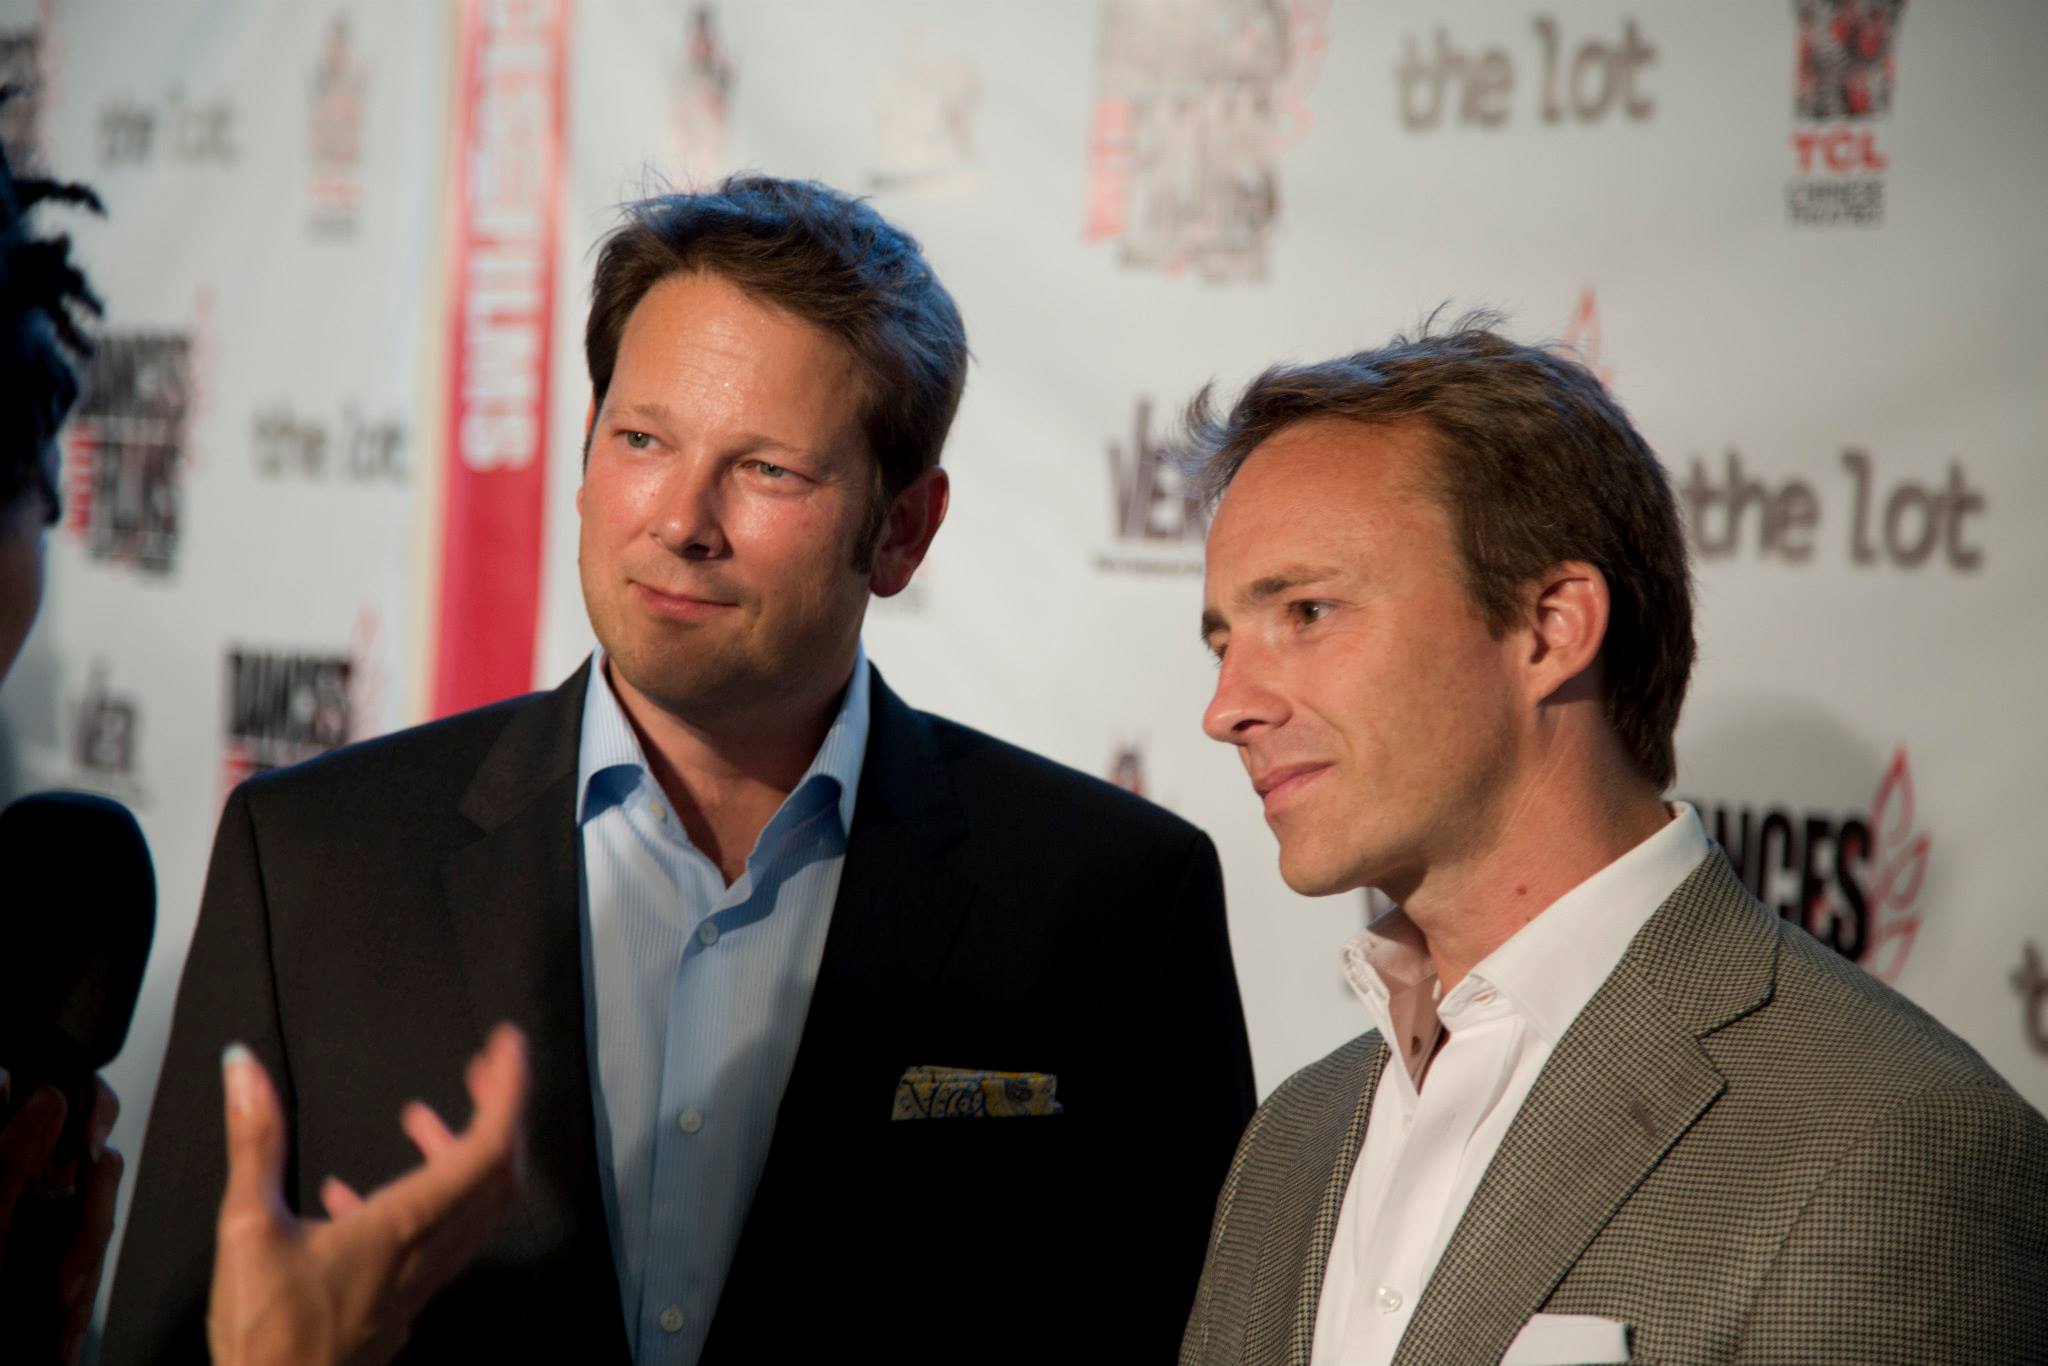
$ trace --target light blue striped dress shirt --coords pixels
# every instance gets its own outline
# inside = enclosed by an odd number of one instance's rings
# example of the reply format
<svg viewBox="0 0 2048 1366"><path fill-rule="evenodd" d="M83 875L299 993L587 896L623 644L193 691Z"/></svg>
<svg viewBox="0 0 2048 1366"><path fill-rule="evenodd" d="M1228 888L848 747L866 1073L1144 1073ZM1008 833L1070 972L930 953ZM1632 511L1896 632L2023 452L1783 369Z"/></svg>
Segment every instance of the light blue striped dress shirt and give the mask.
<svg viewBox="0 0 2048 1366"><path fill-rule="evenodd" d="M840 878L869 728L869 668L862 648L838 713L809 769L763 829L740 877L728 888L716 866L692 844L647 766L640 744L604 675L603 650L594 656L584 708L578 771L586 1022L601 1175L629 1345L641 1366L692 1366L699 1358L765 1159L812 991Z"/></svg>

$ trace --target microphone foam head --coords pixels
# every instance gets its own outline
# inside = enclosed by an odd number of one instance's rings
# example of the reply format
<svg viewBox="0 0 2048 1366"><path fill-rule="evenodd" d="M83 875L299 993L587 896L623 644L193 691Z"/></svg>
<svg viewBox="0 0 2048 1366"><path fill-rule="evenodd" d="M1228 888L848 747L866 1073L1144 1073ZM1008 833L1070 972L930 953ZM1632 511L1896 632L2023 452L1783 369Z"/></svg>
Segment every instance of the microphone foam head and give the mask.
<svg viewBox="0 0 2048 1366"><path fill-rule="evenodd" d="M8 907L0 917L0 1064L13 1072L42 1077L85 1074L105 1067L121 1050L137 998L153 935L155 906L154 870L143 834L127 807L94 794L61 791L26 795L0 810L0 898Z"/></svg>

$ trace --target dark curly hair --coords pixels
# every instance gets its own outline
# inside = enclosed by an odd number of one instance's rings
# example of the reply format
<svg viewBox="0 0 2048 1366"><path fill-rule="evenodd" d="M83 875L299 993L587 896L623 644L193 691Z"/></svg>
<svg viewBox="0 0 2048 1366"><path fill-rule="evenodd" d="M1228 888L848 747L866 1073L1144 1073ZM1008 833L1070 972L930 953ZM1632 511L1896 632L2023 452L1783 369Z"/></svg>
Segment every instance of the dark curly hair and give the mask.
<svg viewBox="0 0 2048 1366"><path fill-rule="evenodd" d="M55 201L104 212L98 196L84 185L31 176L17 176L0 146L0 509L12 509L33 490L43 497L46 521L55 522L61 509L54 440L81 388L75 366L89 358L93 349L81 315L100 316L103 307L80 269L70 260L70 237L37 238L30 234L29 215L38 204ZM0 103L19 93L18 87L0 87Z"/></svg>

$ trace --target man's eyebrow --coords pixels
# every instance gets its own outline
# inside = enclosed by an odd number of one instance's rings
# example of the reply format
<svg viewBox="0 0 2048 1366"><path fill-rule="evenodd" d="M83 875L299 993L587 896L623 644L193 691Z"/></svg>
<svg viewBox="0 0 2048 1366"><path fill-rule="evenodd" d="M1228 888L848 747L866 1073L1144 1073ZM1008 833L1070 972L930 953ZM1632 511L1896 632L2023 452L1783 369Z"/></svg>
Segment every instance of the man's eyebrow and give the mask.
<svg viewBox="0 0 2048 1366"><path fill-rule="evenodd" d="M1239 591L1236 598L1241 606L1251 607L1297 588L1337 577L1341 571L1336 566L1293 565L1256 579Z"/></svg>
<svg viewBox="0 0 2048 1366"><path fill-rule="evenodd" d="M637 418L672 429L681 424L677 414L668 405L655 401L643 400L621 404L607 414L614 419ZM779 451L797 455L807 455L812 453L807 449L777 438L759 434L747 434L735 443L736 449L749 452L760 451Z"/></svg>
<svg viewBox="0 0 2048 1366"><path fill-rule="evenodd" d="M1297 565L1287 567L1253 581L1235 595L1240 608L1250 608L1294 589L1337 577L1342 571L1335 566ZM1201 637L1205 645L1216 632L1227 630L1227 624L1222 614L1214 608L1205 608L1201 617Z"/></svg>

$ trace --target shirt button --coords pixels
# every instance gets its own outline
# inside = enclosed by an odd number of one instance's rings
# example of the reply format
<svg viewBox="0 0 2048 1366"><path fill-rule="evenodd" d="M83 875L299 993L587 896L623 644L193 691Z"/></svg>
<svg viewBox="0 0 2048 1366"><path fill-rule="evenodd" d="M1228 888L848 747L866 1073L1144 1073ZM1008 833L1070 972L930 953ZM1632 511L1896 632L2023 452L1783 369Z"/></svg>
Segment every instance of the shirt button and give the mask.
<svg viewBox="0 0 2048 1366"><path fill-rule="evenodd" d="M719 931L715 922L707 920L701 924L697 932L697 936L702 944L707 947L714 945L719 937Z"/></svg>
<svg viewBox="0 0 2048 1366"><path fill-rule="evenodd" d="M659 1326L666 1332L673 1334L681 1331L685 1321L683 1313L678 1306L672 1304L662 1310L658 1318Z"/></svg>
<svg viewBox="0 0 2048 1366"><path fill-rule="evenodd" d="M1405 1132L1411 1129L1414 1117L1412 1113L1404 1113L1401 1117L1401 1126Z"/></svg>
<svg viewBox="0 0 2048 1366"><path fill-rule="evenodd" d="M1403 1302L1401 1295L1391 1287L1379 1286L1375 1295L1375 1304L1382 1313L1392 1313L1399 1310Z"/></svg>
<svg viewBox="0 0 2048 1366"><path fill-rule="evenodd" d="M700 1112L694 1108L687 1108L678 1116L678 1127L686 1134L695 1134L700 1131L703 1126L703 1118Z"/></svg>

